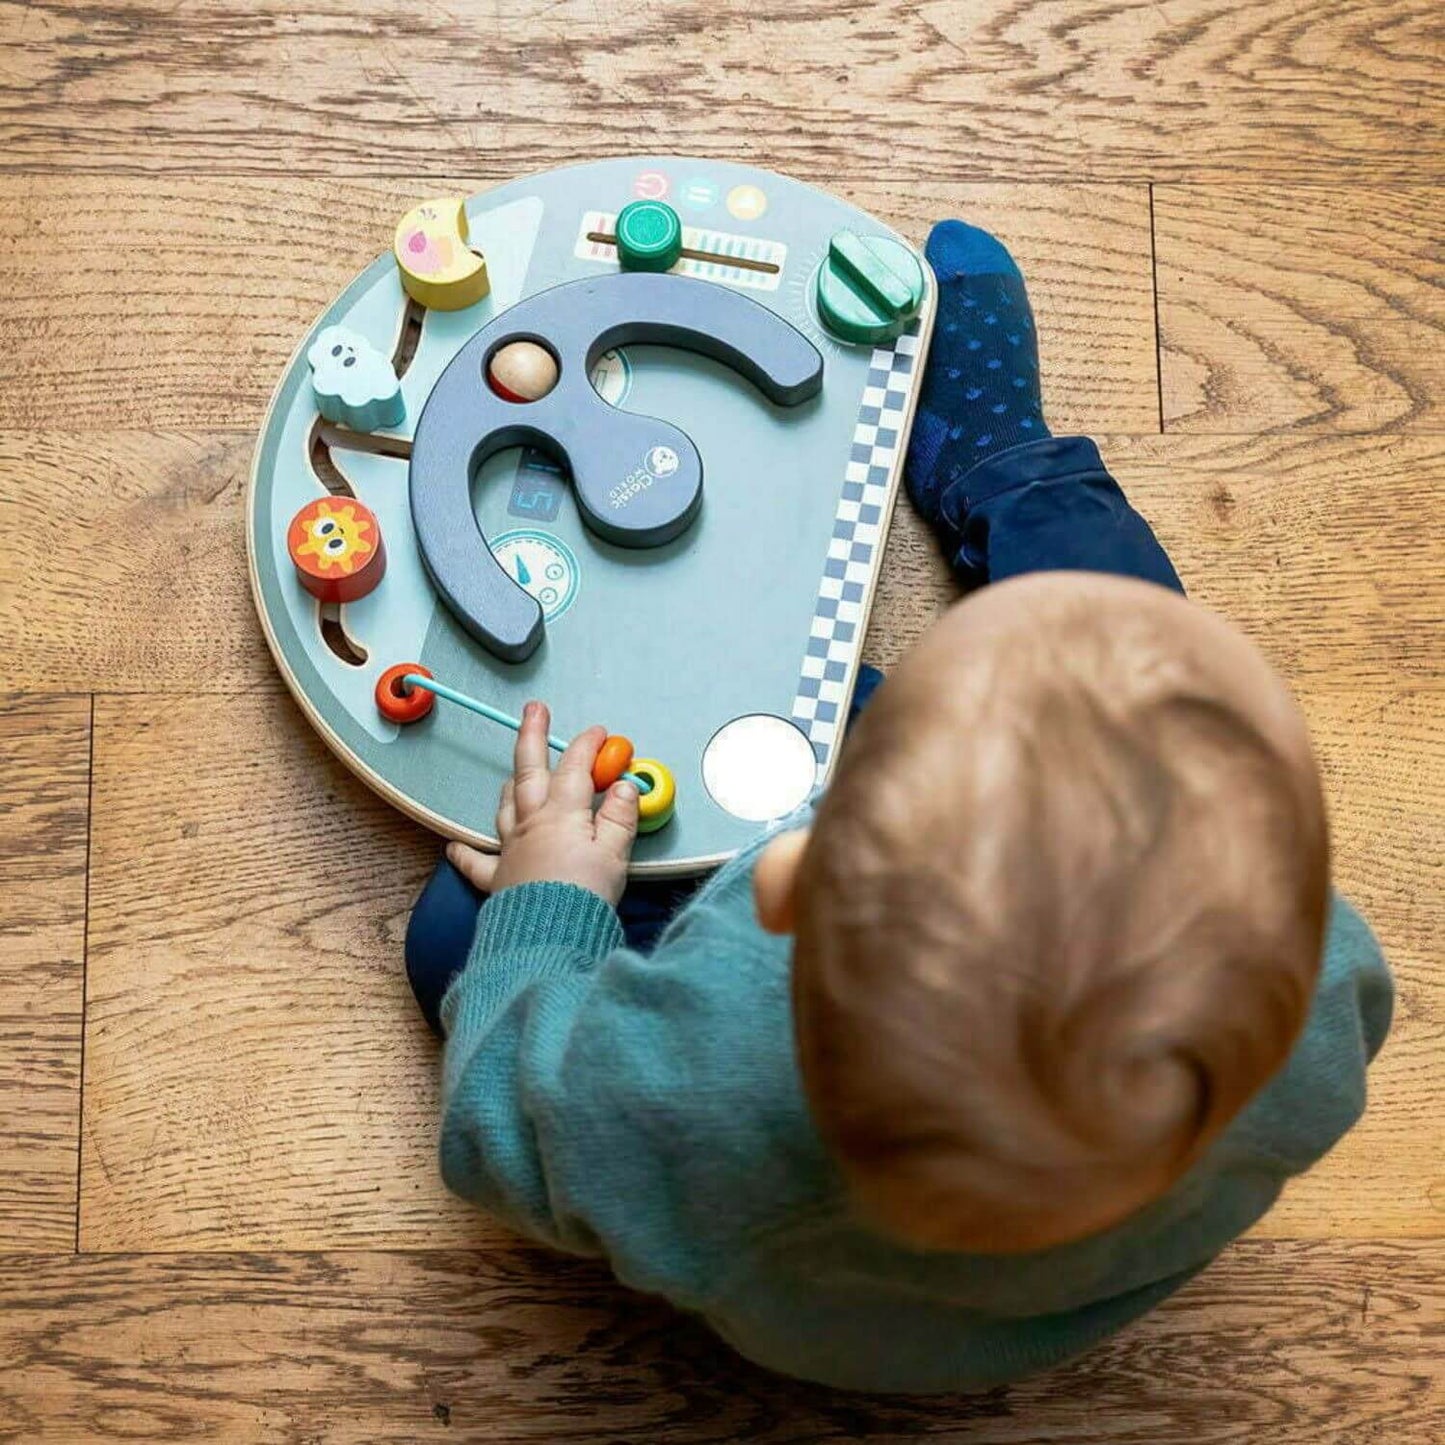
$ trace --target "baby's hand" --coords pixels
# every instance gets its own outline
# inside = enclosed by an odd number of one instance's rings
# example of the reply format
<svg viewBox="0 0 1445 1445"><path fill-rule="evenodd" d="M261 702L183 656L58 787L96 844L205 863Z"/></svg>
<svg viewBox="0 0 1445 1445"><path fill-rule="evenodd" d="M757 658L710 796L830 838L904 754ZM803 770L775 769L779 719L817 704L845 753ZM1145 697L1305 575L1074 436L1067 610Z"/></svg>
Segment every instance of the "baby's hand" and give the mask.
<svg viewBox="0 0 1445 1445"><path fill-rule="evenodd" d="M525 707L515 750L513 776L504 786L496 820L501 852L494 856L455 842L448 846L447 858L480 892L491 893L526 882L564 882L592 891L614 905L621 899L638 822L638 793L633 785L622 780L612 786L594 816L591 769L607 733L602 727L590 728L571 741L554 772L550 771L547 738L550 722L547 708L538 702Z"/></svg>

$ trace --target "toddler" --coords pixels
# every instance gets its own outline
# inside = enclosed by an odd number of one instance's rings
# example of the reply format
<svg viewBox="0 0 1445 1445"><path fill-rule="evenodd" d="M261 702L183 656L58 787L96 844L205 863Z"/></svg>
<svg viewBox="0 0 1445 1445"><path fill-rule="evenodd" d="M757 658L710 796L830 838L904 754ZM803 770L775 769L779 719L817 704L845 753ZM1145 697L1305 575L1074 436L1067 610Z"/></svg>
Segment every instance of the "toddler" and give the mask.
<svg viewBox="0 0 1445 1445"><path fill-rule="evenodd" d="M990 582L945 615L860 713L824 799L721 869L657 931L668 904L624 894L637 798L618 783L594 813L590 769L604 731L582 733L550 772L545 708L529 706L498 816L498 857L454 845L412 919L407 963L420 1003L445 1034L441 1164L448 1186L543 1242L609 1260L621 1281L698 1313L741 1353L773 1369L838 1386L909 1392L984 1388L1063 1361L1168 1296L1268 1209L1286 1180L1321 1157L1362 1112L1366 1067L1388 1030L1392 986L1371 934L1344 902L1330 897L1325 805L1303 720L1282 682L1245 638L1183 599L1172 566L1084 438L1051 438L1040 414L1035 338L1023 283L1006 251L983 231L947 222L929 238L941 306L909 462L908 488L968 585Z"/></svg>

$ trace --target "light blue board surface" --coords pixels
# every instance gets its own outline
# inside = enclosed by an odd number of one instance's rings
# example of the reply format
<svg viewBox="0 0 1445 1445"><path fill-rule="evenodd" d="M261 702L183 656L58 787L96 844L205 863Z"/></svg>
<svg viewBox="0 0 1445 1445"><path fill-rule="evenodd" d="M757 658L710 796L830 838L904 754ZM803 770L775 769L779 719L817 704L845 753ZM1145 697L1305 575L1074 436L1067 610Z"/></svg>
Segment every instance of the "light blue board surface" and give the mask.
<svg viewBox="0 0 1445 1445"><path fill-rule="evenodd" d="M562 570L545 641L530 660L511 665L486 654L440 605L420 559L410 521L405 460L335 449L331 459L379 520L387 551L387 574L376 591L342 609L342 626L368 653L361 667L339 659L323 640L316 601L299 586L285 549L286 524L302 504L326 493L307 459L316 413L302 347L279 385L258 446L248 522L257 603L282 671L313 722L346 762L403 809L450 835L487 840L513 740L508 731L440 701L425 721L400 730L380 717L371 698L377 675L395 662L420 661L448 684L514 713L532 696L545 699L563 736L598 721L674 769L680 802L673 824L637 842L635 870L685 874L729 856L762 826L732 817L712 800L702 780L701 756L716 730L734 718L760 712L791 718L813 743L819 784L831 769L864 629L931 318L932 296L912 333L881 349L838 345L819 326L811 299L813 276L836 229L892 235L885 226L836 198L763 171L713 161L647 158L600 162L525 179L473 197L466 208L473 242L487 257L493 292L472 309L426 313L419 349L402 379L408 418L392 433L408 437L436 377L474 331L522 297L561 282L602 273L617 263L585 233L662 177L691 237L714 250L782 263L778 276L682 262L688 273L742 288L805 332L825 356L823 394L795 408L774 407L726 367L679 351L639 347L611 363L603 395L681 426L699 447L705 470L703 512L684 536L657 550L616 549L583 528L565 488L555 518L521 515L541 473L520 472L516 452L488 461L473 486L479 524L512 571ZM347 325L390 355L403 321L405 299L389 252L361 274L316 323Z"/></svg>

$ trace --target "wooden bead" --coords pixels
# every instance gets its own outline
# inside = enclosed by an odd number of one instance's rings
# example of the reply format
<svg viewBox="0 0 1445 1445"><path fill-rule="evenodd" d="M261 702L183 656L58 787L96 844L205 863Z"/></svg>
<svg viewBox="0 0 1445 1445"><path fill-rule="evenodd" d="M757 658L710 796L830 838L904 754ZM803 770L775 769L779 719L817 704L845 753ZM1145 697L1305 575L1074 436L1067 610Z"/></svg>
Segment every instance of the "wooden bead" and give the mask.
<svg viewBox="0 0 1445 1445"><path fill-rule="evenodd" d="M488 380L494 392L505 400L516 403L528 403L546 396L555 386L559 377L559 368L555 357L543 345L530 341L515 341L501 347L492 357L488 369Z"/></svg>
<svg viewBox="0 0 1445 1445"><path fill-rule="evenodd" d="M429 678L433 675L428 669L416 663L401 663L386 669L378 679L375 690L375 699L378 710L391 722L403 725L417 721L430 713L434 705L435 695L427 689L407 686L402 679L409 673Z"/></svg>
<svg viewBox="0 0 1445 1445"><path fill-rule="evenodd" d="M592 778L596 792L606 792L630 767L633 759L634 747L630 740L622 736L614 735L607 738L600 749L592 769Z"/></svg>
<svg viewBox="0 0 1445 1445"><path fill-rule="evenodd" d="M659 830L669 822L674 815L676 798L675 780L670 770L664 765L654 759L634 759L629 772L651 784L651 791L639 795L639 833L646 834Z"/></svg>
<svg viewBox="0 0 1445 1445"><path fill-rule="evenodd" d="M475 304L488 294L490 286L485 258L468 246L468 225L463 197L450 197L421 203L403 217L395 233L393 251L403 288L414 300L433 310L454 311Z"/></svg>
<svg viewBox="0 0 1445 1445"><path fill-rule="evenodd" d="M379 525L373 513L355 498L327 497L314 500L295 513L287 533L287 549L303 588L325 603L347 603L369 594L380 582L385 573L386 557Z"/></svg>

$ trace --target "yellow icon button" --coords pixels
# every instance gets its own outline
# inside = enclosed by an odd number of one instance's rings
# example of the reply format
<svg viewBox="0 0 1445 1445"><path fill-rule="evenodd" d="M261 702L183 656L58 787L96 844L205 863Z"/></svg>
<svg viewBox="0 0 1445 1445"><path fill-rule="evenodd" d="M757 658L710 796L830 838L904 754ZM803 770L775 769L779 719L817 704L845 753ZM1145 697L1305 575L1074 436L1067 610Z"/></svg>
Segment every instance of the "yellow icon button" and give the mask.
<svg viewBox="0 0 1445 1445"><path fill-rule="evenodd" d="M767 208L767 198L762 190L752 184L744 184L733 188L729 193L726 200L727 208L731 215L740 220L756 220L764 214Z"/></svg>

